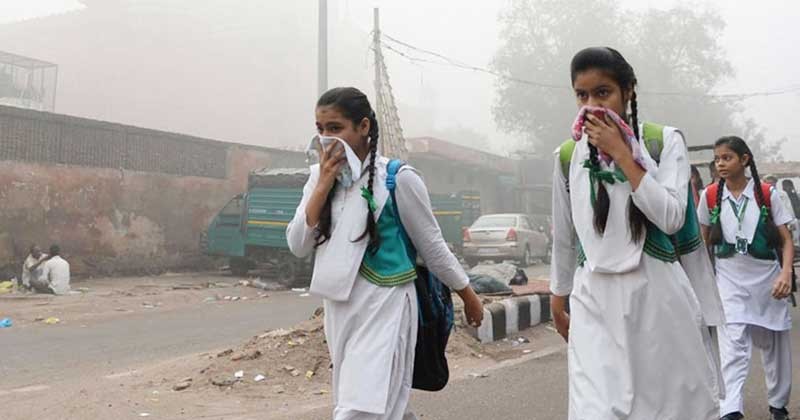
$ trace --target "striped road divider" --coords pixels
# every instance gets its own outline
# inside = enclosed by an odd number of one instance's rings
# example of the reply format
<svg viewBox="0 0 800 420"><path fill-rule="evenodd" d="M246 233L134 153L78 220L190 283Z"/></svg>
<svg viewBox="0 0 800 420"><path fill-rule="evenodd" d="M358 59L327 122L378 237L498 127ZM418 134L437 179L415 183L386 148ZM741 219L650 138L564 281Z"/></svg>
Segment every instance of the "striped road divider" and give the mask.
<svg viewBox="0 0 800 420"><path fill-rule="evenodd" d="M513 297L489 304L484 306L484 317L482 325L478 328L468 328L469 332L482 343L497 341L524 330L551 320L551 315L549 301L549 295L532 295L528 296Z"/></svg>

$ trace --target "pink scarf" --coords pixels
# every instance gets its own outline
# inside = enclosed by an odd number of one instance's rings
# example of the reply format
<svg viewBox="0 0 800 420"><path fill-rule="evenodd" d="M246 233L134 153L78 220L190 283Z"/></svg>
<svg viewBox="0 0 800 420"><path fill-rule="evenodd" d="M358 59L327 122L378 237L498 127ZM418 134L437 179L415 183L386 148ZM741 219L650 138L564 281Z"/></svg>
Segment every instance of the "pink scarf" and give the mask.
<svg viewBox="0 0 800 420"><path fill-rule="evenodd" d="M572 137L576 142L582 139L584 132L584 128L586 121L586 114L595 111L603 111L615 122L620 129L623 135L628 142L633 154L634 160L645 170L647 167L644 162L639 144L634 132L628 124L617 114L613 110L606 108L590 106L583 106L579 111L572 126ZM611 164L612 158L600 150L599 158L607 164Z"/></svg>

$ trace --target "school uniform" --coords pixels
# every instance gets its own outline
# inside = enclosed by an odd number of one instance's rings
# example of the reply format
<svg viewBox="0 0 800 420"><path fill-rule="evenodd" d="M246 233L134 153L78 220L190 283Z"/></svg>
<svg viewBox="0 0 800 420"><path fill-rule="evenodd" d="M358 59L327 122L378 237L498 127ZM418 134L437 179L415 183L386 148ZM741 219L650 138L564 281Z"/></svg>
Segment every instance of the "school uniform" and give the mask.
<svg viewBox="0 0 800 420"><path fill-rule="evenodd" d="M775 251L764 246L764 228L760 209L755 199L754 183L751 179L739 198L735 198L725 185L719 205L724 245L715 245L717 278L727 323L719 330L719 344L726 389L726 398L722 401L720 413L724 415L736 411L743 412L743 388L749 369L753 346L761 349L767 383L769 405L776 408L783 408L788 404L791 387L791 343L790 334L791 322L788 299L774 299L771 294L773 285L781 270ZM782 204L778 192L773 188L770 195L770 210L774 223L779 226L789 224L794 219ZM710 226L710 217L705 190L698 208L698 218L703 225ZM746 238L748 242L747 254L740 254L735 248L737 237Z"/></svg>
<svg viewBox="0 0 800 420"><path fill-rule="evenodd" d="M431 209L427 188L418 173L407 165L398 172L395 193L399 215L395 214L386 184L388 159L377 156L373 186L376 208L375 215L383 243L375 255L367 252L368 239L356 241L366 228L367 202L361 195L361 187L368 185L367 163L363 167L362 176L347 189L337 184L331 204L332 221L331 236L327 242L317 248L310 292L324 299L325 319L325 332L333 365L332 383L334 404L333 420L395 420L415 418L407 408L411 389L418 322L418 311L412 262L404 258L397 237L396 222L399 217L419 255L430 271L453 290L461 290L469 284L468 277L456 258L448 249ZM290 250L299 257L307 256L315 249L314 227L308 226L306 220L306 206L319 178L319 165L314 165L295 216L288 226L287 235Z"/></svg>
<svg viewBox="0 0 800 420"><path fill-rule="evenodd" d="M610 208L605 234L599 235L594 229L590 175L583 163L590 157L586 136L575 145L567 180L557 160L553 178L553 205L554 243L552 259L551 292L559 296L570 296L570 331L568 347L569 379L569 420L631 420L646 419L677 420L681 419L718 420L718 373L708 349L708 333L700 303L689 278L677 259L677 253L668 236L681 230L686 220L690 173L686 147L681 133L666 126L660 162L657 166L645 147L639 142L647 172L635 192L629 182L604 183L610 198ZM645 239L632 241L627 210L629 201L636 205L653 225ZM614 171L613 167L601 163L602 169Z"/></svg>

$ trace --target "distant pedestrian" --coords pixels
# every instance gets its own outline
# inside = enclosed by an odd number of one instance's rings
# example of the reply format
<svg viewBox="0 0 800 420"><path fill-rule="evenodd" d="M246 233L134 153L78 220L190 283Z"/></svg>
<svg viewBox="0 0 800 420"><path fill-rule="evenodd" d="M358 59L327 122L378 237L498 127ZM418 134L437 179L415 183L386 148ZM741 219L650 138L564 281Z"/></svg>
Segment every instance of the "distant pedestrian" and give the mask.
<svg viewBox="0 0 800 420"><path fill-rule="evenodd" d="M31 279L37 280L41 279L43 270L42 265L46 260L47 255L42 253L41 248L34 244L29 248L29 254L26 258L23 264L21 279L21 284L25 290L31 290L32 288Z"/></svg>
<svg viewBox="0 0 800 420"><path fill-rule="evenodd" d="M791 323L788 298L791 292L792 269L794 252L791 235L787 226L794 218L781 201L779 193L768 184L761 182L752 151L742 138L733 136L721 138L716 142L714 152L721 180L716 184L708 187L701 198L701 205L697 210L706 242L714 246L718 282L726 317L726 324L717 329L726 394L721 404L720 414L723 420L739 420L744 418L744 386L750 367L753 347L761 350L767 384L769 409L772 420L789 420L787 409L792 384ZM745 175L749 168L750 178Z"/></svg>
<svg viewBox="0 0 800 420"><path fill-rule="evenodd" d="M711 180L709 184L708 185L718 184L720 177L717 170L716 162L713 160L709 163L708 167L710 175Z"/></svg>
<svg viewBox="0 0 800 420"><path fill-rule="evenodd" d="M705 187L702 177L698 169L693 164L691 167L691 175L690 182L695 206L699 205L699 195Z"/></svg>
<svg viewBox="0 0 800 420"><path fill-rule="evenodd" d="M43 265L42 277L34 282L32 279L32 284L37 291L41 293L47 293L59 295L67 295L70 291L70 264L60 256L61 251L59 245L52 245L50 248L50 253Z"/></svg>

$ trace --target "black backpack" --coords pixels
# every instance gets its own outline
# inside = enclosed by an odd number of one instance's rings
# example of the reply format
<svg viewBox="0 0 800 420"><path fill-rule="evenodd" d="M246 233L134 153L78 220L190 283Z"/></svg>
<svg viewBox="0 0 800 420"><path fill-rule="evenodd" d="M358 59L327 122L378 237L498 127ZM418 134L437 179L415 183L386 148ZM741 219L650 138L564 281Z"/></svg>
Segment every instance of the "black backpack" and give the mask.
<svg viewBox="0 0 800 420"><path fill-rule="evenodd" d="M427 391L439 391L447 385L449 378L449 370L445 352L448 340L454 324L454 311L451 292L449 288L445 285L425 267L416 263L416 251L400 221L403 240L416 267L417 277L415 281L419 311L418 329L413 376L412 388ZM396 175L404 164L401 160L392 160L388 163L386 186L390 193L395 212L400 220L395 195Z"/></svg>

